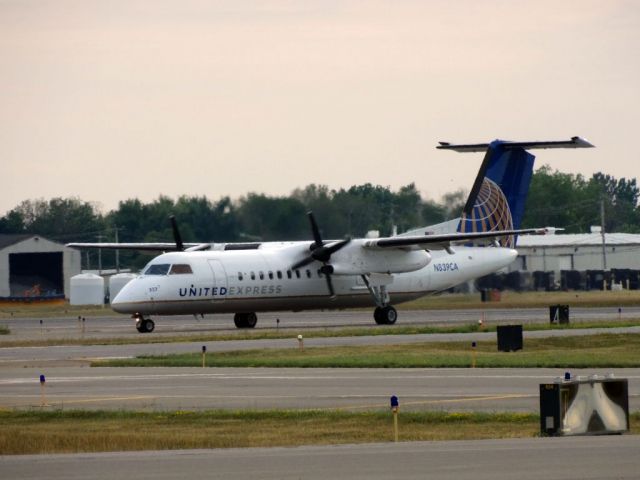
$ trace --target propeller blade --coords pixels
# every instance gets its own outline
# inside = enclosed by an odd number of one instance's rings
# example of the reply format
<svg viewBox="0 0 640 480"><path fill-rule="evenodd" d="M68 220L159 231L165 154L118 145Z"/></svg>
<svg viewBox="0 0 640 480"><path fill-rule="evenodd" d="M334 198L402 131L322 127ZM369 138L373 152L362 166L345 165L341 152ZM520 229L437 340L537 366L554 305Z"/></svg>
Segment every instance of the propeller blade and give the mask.
<svg viewBox="0 0 640 480"><path fill-rule="evenodd" d="M311 263L316 260L313 257L309 256L291 266L291 270L296 270L305 266Z"/></svg>
<svg viewBox="0 0 640 480"><path fill-rule="evenodd" d="M310 221L313 235L316 247L314 248L319 248L323 246L323 242L320 233L319 229L312 211L309 211L307 214Z"/></svg>
<svg viewBox="0 0 640 480"><path fill-rule="evenodd" d="M349 238L344 238L346 239L337 242L332 245L325 247L325 251L330 255L334 253L342 248L348 244L352 240Z"/></svg>
<svg viewBox="0 0 640 480"><path fill-rule="evenodd" d="M176 250L179 251L184 251L184 247L181 236L179 232L176 220L174 215L171 215L169 218L171 225L175 242L176 244Z"/></svg>
<svg viewBox="0 0 640 480"><path fill-rule="evenodd" d="M330 274L325 274L327 285L330 295L330 297L336 297L332 282Z"/></svg>

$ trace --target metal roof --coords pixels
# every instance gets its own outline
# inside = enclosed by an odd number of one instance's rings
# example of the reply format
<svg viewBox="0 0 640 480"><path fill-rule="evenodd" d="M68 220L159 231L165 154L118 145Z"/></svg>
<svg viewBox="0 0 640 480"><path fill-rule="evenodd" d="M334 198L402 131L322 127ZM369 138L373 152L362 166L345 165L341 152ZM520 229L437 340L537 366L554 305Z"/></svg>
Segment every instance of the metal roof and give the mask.
<svg viewBox="0 0 640 480"><path fill-rule="evenodd" d="M38 236L33 234L0 234L0 249L2 249L30 238Z"/></svg>
<svg viewBox="0 0 640 480"><path fill-rule="evenodd" d="M586 233L584 234L563 234L541 235L524 235L518 237L517 247L548 247L571 246L602 246L602 235L599 233ZM621 245L640 245L640 234L614 233L605 233L605 244L610 246Z"/></svg>

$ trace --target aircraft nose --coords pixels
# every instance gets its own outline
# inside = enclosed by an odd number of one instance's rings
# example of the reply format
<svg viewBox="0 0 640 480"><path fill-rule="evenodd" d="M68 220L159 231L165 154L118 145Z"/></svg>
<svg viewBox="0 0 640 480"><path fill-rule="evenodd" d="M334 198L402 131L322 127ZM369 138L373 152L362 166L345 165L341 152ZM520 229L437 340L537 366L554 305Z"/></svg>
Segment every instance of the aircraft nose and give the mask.
<svg viewBox="0 0 640 480"><path fill-rule="evenodd" d="M139 288L131 284L135 283L135 279L125 285L111 302L111 307L115 312L122 313L135 313L136 311L135 304L144 300L138 293Z"/></svg>

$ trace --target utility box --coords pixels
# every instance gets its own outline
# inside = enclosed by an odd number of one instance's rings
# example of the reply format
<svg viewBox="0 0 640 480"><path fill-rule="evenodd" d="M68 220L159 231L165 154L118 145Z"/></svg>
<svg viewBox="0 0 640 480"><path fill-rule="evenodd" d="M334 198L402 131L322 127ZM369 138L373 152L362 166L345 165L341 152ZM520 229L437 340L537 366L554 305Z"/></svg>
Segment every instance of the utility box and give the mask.
<svg viewBox="0 0 640 480"><path fill-rule="evenodd" d="M553 305L549 307L549 318L551 324L569 324L569 305Z"/></svg>
<svg viewBox="0 0 640 480"><path fill-rule="evenodd" d="M627 379L599 379L592 377L586 380L576 380L558 381L554 383L540 384L540 430L542 435L558 436L618 434L629 431L628 384Z"/></svg>
<svg viewBox="0 0 640 480"><path fill-rule="evenodd" d="M522 325L504 325L502 326L497 326L497 343L498 351L508 352L522 350L523 346L523 329Z"/></svg>

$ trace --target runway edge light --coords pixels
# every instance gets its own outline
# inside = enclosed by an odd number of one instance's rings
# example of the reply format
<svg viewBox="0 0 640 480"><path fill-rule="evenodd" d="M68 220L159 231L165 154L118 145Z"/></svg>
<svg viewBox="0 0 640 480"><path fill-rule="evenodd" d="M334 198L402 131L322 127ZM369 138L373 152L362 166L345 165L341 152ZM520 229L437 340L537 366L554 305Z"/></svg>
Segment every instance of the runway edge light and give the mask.
<svg viewBox="0 0 640 480"><path fill-rule="evenodd" d="M394 441L398 443L398 419L399 401L397 395L391 395L390 400L391 410L393 414L394 426Z"/></svg>

